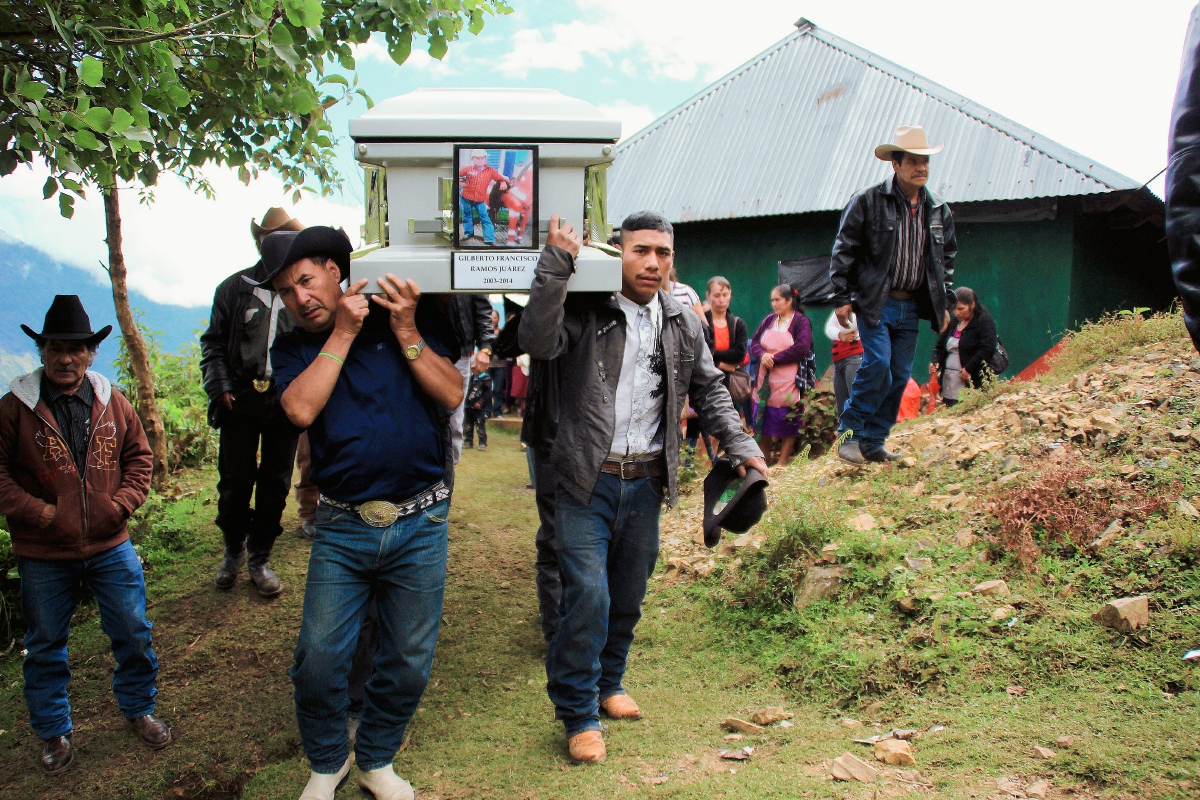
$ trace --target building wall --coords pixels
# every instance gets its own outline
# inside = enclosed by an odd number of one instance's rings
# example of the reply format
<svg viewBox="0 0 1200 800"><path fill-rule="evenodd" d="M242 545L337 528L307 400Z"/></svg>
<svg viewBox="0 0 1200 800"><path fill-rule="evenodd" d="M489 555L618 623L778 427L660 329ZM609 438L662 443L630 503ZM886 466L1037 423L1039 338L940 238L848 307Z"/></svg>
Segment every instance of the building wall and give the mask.
<svg viewBox="0 0 1200 800"><path fill-rule="evenodd" d="M955 284L973 287L996 318L1000 335L1012 358L1011 375L1033 361L1056 341L1068 325L1073 253L1073 217L1068 214L1055 220L1012 223L961 223L958 227L959 252ZM746 319L751 334L769 310L769 293L777 278L777 262L782 259L802 258L830 252L837 232L838 212L676 224L676 266L681 279L703 293L704 283L714 274L724 274L733 284L733 312ZM831 308L810 308L809 317L812 322L818 367L822 372L830 362L830 343L822 332ZM926 380L928 360L937 337L926 323L922 323L915 370L919 382Z"/></svg>
<svg viewBox="0 0 1200 800"><path fill-rule="evenodd" d="M1078 213L1074 233L1074 261L1069 318L1071 327L1077 327L1087 320L1096 320L1108 313L1142 307L1160 310L1169 308L1177 296L1170 270L1167 248L1161 226L1150 222L1132 228L1134 220L1118 212L1110 214Z"/></svg>

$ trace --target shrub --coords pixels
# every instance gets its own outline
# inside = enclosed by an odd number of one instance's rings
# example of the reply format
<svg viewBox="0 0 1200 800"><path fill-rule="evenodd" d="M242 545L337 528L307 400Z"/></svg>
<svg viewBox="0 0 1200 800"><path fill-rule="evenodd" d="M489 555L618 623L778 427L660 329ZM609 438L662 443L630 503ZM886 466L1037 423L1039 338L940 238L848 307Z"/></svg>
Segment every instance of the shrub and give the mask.
<svg viewBox="0 0 1200 800"><path fill-rule="evenodd" d="M1180 310L1176 308L1168 312L1145 315L1141 309L1110 314L1095 322L1087 322L1079 330L1068 333L1058 354L1052 359L1049 378L1059 380L1083 371L1097 363L1128 355L1134 347L1183 338L1187 335Z"/></svg>
<svg viewBox="0 0 1200 800"><path fill-rule="evenodd" d="M16 569L16 558L12 551L10 534L6 530L0 529L0 651L6 650L10 642L23 627L23 621L21 617L19 595L19 580Z"/></svg>

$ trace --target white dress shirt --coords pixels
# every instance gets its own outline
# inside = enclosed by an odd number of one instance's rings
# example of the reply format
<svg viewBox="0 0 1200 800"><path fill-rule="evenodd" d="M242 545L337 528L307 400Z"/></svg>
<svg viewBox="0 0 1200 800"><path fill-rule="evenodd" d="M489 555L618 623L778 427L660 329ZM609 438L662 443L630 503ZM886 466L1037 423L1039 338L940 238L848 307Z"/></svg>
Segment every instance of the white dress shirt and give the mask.
<svg viewBox="0 0 1200 800"><path fill-rule="evenodd" d="M617 299L626 319L626 338L621 369L615 394L615 426L611 454L627 457L638 457L661 451L664 440L663 422L665 364L661 364L655 369L654 360L662 358L661 343L662 309L657 293L648 305L641 306L617 292Z"/></svg>

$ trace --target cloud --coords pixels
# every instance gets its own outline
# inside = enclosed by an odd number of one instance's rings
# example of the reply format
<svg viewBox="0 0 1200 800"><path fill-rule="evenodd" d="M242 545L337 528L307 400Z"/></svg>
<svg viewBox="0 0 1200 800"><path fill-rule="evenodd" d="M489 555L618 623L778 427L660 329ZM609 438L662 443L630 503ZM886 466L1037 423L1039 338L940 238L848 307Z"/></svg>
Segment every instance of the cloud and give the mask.
<svg viewBox="0 0 1200 800"><path fill-rule="evenodd" d="M652 108L646 105L636 105L622 99L610 104L602 104L598 105L599 110L608 117L622 120L622 140L637 132L656 119L658 115Z"/></svg>
<svg viewBox="0 0 1200 800"><path fill-rule="evenodd" d="M156 302L194 307L210 304L215 286L228 275L253 264L258 258L249 230L251 219L260 219L270 206L281 206L307 224L342 226L356 242L363 217L361 204L346 204L308 196L294 206L284 193L281 179L266 175L245 187L229 169L211 168L206 171L217 193L211 201L170 174L160 177L152 206L140 203L137 189L120 191L124 246L129 285ZM0 181L0 230L63 263L83 268L107 280L101 264L108 264L102 200L94 188L87 192L88 200L76 202L74 218L67 220L59 216L57 200L43 201L40 192L47 171L22 167ZM347 176L346 202L353 203L359 192L356 175Z"/></svg>

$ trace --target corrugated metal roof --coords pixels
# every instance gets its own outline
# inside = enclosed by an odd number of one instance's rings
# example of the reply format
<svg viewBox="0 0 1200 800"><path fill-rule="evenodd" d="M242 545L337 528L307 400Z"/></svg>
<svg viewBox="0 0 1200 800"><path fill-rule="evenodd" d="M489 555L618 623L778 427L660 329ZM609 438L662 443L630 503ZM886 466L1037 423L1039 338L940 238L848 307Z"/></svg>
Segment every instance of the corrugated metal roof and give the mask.
<svg viewBox="0 0 1200 800"><path fill-rule="evenodd" d="M891 140L896 126L922 123L932 142L946 142L945 151L934 157L929 186L952 203L1094 194L1139 188L1140 184L902 67L801 20L796 31L620 144L608 178L610 218L616 223L635 210L654 209L675 222L840 210L855 192L892 174L890 164L874 159L874 146Z"/></svg>

